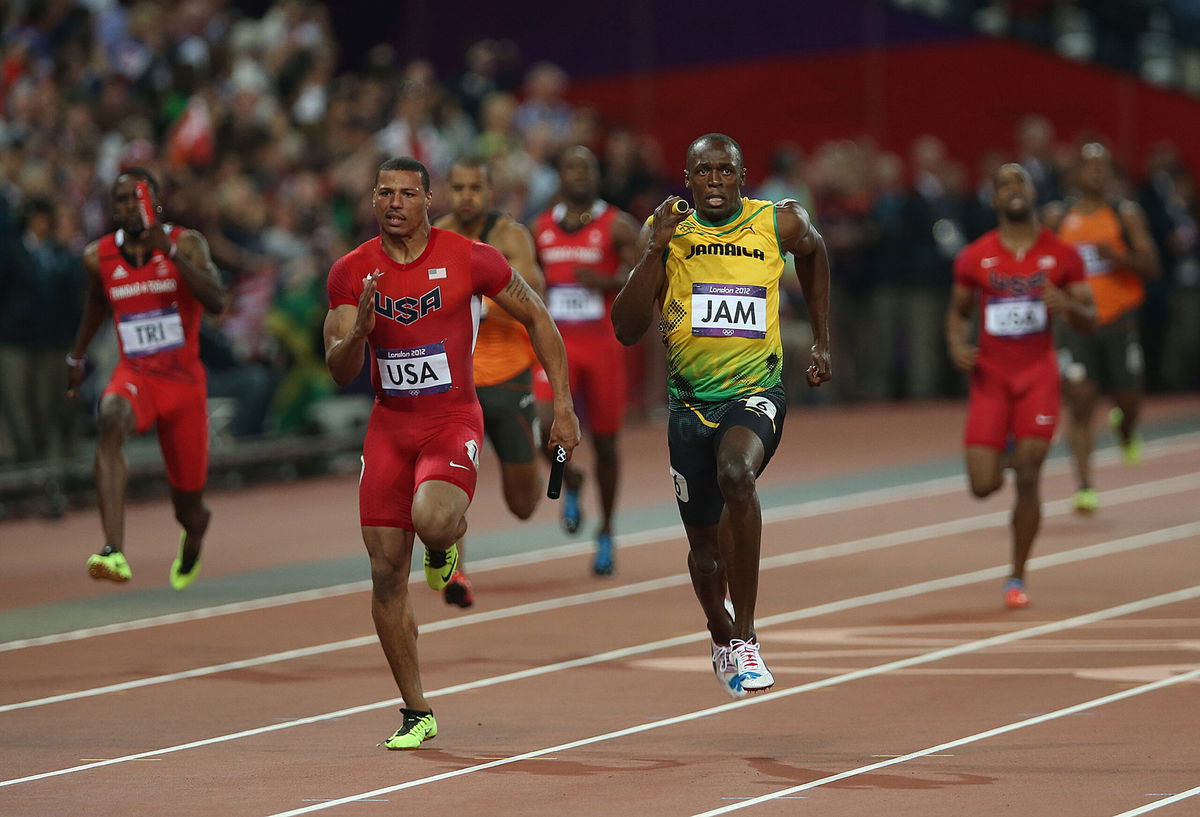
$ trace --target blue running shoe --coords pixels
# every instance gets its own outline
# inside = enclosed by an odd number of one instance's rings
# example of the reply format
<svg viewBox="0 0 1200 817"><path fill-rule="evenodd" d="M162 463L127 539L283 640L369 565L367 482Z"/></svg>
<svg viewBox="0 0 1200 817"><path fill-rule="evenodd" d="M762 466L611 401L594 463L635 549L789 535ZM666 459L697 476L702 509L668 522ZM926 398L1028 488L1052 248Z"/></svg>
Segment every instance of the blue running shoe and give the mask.
<svg viewBox="0 0 1200 817"><path fill-rule="evenodd" d="M580 503L580 493L579 488L566 488L563 495L562 516L562 526L567 533L574 534L579 530L582 517Z"/></svg>
<svg viewBox="0 0 1200 817"><path fill-rule="evenodd" d="M613 546L611 534L600 534L597 536L595 554L592 568L594 574L598 576L608 576L614 573Z"/></svg>

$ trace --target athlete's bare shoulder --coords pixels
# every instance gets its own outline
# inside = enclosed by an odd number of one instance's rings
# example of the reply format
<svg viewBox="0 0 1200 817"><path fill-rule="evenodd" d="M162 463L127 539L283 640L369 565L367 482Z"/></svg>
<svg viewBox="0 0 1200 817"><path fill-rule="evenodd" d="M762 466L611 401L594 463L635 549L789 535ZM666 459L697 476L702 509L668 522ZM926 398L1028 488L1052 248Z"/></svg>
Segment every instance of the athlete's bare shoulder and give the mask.
<svg viewBox="0 0 1200 817"><path fill-rule="evenodd" d="M815 231L811 218L805 208L797 201L793 199L784 199L775 203L775 215L779 238L784 247L790 249L798 247L810 237Z"/></svg>
<svg viewBox="0 0 1200 817"><path fill-rule="evenodd" d="M99 250L100 240L98 239L89 243L82 252L82 261L86 269L90 272L95 273L99 273Z"/></svg>

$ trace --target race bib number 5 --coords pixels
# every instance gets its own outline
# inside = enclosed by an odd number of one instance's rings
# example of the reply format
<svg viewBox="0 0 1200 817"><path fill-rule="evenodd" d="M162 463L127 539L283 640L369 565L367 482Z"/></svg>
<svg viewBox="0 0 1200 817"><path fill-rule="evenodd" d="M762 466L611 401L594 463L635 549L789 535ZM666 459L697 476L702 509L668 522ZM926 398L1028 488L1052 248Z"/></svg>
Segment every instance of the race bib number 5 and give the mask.
<svg viewBox="0 0 1200 817"><path fill-rule="evenodd" d="M123 315L118 319L118 327L122 348L126 357L142 357L182 347L185 342L183 326L178 310L174 306Z"/></svg>
<svg viewBox="0 0 1200 817"><path fill-rule="evenodd" d="M1048 315L1045 303L1039 299L1023 298L995 298L988 301L985 310L985 331L992 336L1014 338L1043 332L1047 329Z"/></svg>
<svg viewBox="0 0 1200 817"><path fill-rule="evenodd" d="M417 396L448 391L453 385L448 359L442 341L424 346L410 349L383 349L375 351L382 390L386 396Z"/></svg>
<svg viewBox="0 0 1200 817"><path fill-rule="evenodd" d="M694 283L692 287L691 315L693 336L733 337L761 339L766 337L767 324L766 287L753 285Z"/></svg>

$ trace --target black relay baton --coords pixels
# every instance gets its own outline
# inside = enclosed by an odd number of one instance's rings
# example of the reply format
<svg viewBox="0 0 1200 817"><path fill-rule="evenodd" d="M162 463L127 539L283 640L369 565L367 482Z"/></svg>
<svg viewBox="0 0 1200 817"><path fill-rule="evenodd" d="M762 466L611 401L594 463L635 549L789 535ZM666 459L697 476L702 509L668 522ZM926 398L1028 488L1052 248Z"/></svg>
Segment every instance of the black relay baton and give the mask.
<svg viewBox="0 0 1200 817"><path fill-rule="evenodd" d="M547 490L547 497L550 499L558 499L560 495L563 476L567 459L567 452L562 446L556 445L554 449L554 456L550 472Z"/></svg>

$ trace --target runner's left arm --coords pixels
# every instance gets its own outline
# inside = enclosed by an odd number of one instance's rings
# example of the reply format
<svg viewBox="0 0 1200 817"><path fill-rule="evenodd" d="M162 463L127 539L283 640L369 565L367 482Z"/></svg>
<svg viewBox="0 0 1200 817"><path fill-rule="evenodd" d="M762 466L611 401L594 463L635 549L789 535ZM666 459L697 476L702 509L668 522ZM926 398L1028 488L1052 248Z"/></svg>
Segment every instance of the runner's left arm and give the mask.
<svg viewBox="0 0 1200 817"><path fill-rule="evenodd" d="M806 373L810 388L831 380L829 311L830 307L830 267L828 253L823 238L812 223L806 211L798 202L788 199L775 204L781 249L793 254L797 274L810 316L814 343L811 352L811 361Z"/></svg>
<svg viewBox="0 0 1200 817"><path fill-rule="evenodd" d="M1056 287L1051 282L1046 282L1043 293L1043 300L1051 313L1061 315L1074 330L1083 334L1091 334L1095 328L1097 320L1097 313L1090 284L1086 281L1074 281L1061 288Z"/></svg>
<svg viewBox="0 0 1200 817"><path fill-rule="evenodd" d="M549 446L560 445L570 453L579 443L581 434L578 420L575 414L569 386L566 351L560 334L545 305L528 284L519 274L513 274L508 284L492 298L495 302L525 326L535 353L544 368L553 391L554 418L549 440Z"/></svg>
<svg viewBox="0 0 1200 817"><path fill-rule="evenodd" d="M1118 214L1127 237L1129 246L1127 256L1116 259L1118 263L1131 269L1146 281L1157 280L1161 275L1161 267L1156 246L1151 236L1145 215L1142 209L1136 202L1126 201L1119 206Z"/></svg>
<svg viewBox="0 0 1200 817"><path fill-rule="evenodd" d="M201 234L194 230L183 230L175 241L174 262L185 284L207 312L213 315L219 315L228 307L230 300L228 291L221 280L220 273L212 259L207 242ZM170 256L172 251L171 244L164 230L149 230L150 246Z"/></svg>
<svg viewBox="0 0 1200 817"><path fill-rule="evenodd" d="M510 221L495 245L504 255L512 267L526 282L538 296L545 299L545 282L543 273L537 262L535 246L529 230L519 222Z"/></svg>

